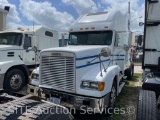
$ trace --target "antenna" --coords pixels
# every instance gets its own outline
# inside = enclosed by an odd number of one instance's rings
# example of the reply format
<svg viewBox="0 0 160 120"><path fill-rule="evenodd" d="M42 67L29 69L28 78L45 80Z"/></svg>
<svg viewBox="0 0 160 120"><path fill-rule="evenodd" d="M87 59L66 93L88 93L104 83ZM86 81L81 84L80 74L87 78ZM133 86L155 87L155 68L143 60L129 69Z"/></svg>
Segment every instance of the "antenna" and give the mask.
<svg viewBox="0 0 160 120"><path fill-rule="evenodd" d="M35 35L34 28L34 21L33 24L33 35Z"/></svg>
<svg viewBox="0 0 160 120"><path fill-rule="evenodd" d="M128 22L129 26L128 24L129 28L129 32L130 31L131 23L130 19L131 17L131 9L130 0L129 0L128 4L128 8L129 18L129 24Z"/></svg>
<svg viewBox="0 0 160 120"><path fill-rule="evenodd" d="M128 3L128 12L130 15L130 0Z"/></svg>

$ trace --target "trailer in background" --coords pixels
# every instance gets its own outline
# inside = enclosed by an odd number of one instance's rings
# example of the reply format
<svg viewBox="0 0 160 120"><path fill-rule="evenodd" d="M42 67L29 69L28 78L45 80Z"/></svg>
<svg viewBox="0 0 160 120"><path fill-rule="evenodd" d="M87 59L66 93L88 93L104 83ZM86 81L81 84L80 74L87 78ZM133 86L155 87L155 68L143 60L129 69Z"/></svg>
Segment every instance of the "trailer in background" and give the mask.
<svg viewBox="0 0 160 120"><path fill-rule="evenodd" d="M143 80L142 89L139 94L138 102L137 119L138 120L159 120L158 106L160 105L160 60L160 39L159 41L160 35L160 1L158 0L146 0L145 3L145 28L144 35L143 54L143 62L142 60L143 75L142 82Z"/></svg>

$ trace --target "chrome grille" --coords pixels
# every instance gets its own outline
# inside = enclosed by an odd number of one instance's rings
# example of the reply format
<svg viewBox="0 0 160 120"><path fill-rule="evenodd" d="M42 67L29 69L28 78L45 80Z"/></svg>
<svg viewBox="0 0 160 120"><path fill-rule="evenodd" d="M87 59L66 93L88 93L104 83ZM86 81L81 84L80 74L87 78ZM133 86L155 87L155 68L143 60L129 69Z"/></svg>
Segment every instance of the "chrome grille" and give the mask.
<svg viewBox="0 0 160 120"><path fill-rule="evenodd" d="M45 56L41 55L41 68L40 66L41 72L40 76L41 80L41 85L45 85L46 86L51 87L56 90L58 90L70 92L75 92L75 62L75 58L73 53L67 53L67 57L63 52L63 56L52 56L52 54L47 54L43 53L44 55Z"/></svg>

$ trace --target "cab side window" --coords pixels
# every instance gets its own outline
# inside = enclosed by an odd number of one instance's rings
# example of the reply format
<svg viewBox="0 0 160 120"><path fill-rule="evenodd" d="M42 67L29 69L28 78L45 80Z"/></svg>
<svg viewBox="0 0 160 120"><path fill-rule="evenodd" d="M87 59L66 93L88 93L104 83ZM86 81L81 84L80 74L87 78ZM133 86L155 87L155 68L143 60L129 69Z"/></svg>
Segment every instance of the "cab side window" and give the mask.
<svg viewBox="0 0 160 120"><path fill-rule="evenodd" d="M30 37L27 35L25 35L24 44L24 49L29 49L27 48L32 47L31 42L31 37Z"/></svg>

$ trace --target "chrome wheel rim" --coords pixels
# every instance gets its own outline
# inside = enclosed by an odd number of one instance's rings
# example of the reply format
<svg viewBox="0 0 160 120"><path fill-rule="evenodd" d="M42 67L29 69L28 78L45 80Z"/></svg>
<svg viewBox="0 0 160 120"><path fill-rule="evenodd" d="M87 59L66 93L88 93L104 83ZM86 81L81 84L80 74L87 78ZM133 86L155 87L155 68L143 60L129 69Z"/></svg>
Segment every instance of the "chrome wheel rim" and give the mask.
<svg viewBox="0 0 160 120"><path fill-rule="evenodd" d="M16 74L12 76L10 82L10 84L11 88L16 89L17 89L21 86L22 82L22 77L18 74Z"/></svg>

